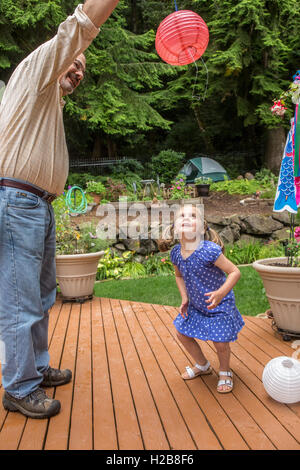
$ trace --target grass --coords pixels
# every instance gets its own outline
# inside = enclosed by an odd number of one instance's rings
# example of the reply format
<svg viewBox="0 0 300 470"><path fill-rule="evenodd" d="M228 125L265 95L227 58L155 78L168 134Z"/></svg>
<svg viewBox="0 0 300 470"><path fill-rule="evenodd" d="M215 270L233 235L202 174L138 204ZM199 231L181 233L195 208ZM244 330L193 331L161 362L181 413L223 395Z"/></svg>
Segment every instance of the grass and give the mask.
<svg viewBox="0 0 300 470"><path fill-rule="evenodd" d="M99 297L103 297L149 303L174 306L179 307L181 300L176 284L174 276L156 276L146 278L123 280L116 280L100 282L95 284L94 295ZM250 266L240 267L241 274L241 278L234 289L237 306L242 315L248 315L253 316L264 312L269 308L269 304L265 295L262 282L257 272Z"/></svg>

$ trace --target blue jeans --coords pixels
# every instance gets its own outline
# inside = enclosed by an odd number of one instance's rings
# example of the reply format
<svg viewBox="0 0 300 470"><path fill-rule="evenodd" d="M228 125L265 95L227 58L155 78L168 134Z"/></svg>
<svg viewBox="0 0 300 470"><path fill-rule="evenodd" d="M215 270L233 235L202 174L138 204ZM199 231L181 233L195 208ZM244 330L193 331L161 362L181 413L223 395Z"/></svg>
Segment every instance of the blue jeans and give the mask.
<svg viewBox="0 0 300 470"><path fill-rule="evenodd" d="M38 388L43 379L43 373L49 366L48 339L48 311L55 301L56 295L55 238L55 220L52 206L39 197L27 191L0 186L0 334L1 346L5 353L2 358L2 385L7 392L17 398L23 398Z"/></svg>

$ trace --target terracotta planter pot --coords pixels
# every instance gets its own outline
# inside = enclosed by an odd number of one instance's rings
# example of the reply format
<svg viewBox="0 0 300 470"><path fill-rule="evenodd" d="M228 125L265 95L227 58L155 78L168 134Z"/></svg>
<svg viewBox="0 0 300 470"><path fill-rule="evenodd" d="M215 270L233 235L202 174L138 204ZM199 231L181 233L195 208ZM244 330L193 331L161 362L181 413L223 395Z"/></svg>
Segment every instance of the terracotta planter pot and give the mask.
<svg viewBox="0 0 300 470"><path fill-rule="evenodd" d="M61 290L62 296L68 299L82 298L93 294L94 285L96 278L97 268L99 260L104 253L104 251L99 251L99 252L83 254L65 255L56 255L56 275Z"/></svg>
<svg viewBox="0 0 300 470"><path fill-rule="evenodd" d="M267 298L268 298L273 316L277 327L287 333L300 333L300 267L287 267L287 258L269 258L256 261L253 264L254 269L258 272L262 279L265 289ZM282 266L271 266L272 263L282 263Z"/></svg>

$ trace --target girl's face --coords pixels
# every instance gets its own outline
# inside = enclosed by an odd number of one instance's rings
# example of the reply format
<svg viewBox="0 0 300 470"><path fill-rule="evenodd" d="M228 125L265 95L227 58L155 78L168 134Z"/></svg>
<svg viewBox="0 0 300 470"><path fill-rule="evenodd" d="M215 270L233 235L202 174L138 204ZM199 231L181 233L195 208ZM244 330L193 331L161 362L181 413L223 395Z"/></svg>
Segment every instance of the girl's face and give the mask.
<svg viewBox="0 0 300 470"><path fill-rule="evenodd" d="M200 214L194 206L190 205L187 205L181 208L179 213L176 218L174 226L175 233L177 234L179 238L185 238L191 240L195 239L203 234L203 222Z"/></svg>

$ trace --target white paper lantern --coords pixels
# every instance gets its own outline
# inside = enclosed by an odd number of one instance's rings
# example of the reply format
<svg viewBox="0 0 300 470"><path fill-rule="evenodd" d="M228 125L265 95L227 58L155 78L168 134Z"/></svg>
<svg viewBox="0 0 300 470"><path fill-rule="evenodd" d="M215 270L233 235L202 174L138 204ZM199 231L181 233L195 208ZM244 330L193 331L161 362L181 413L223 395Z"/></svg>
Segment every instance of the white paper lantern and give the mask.
<svg viewBox="0 0 300 470"><path fill-rule="evenodd" d="M280 357L275 358L268 362L264 369L262 377L263 384L267 393L275 400L282 403L295 403L300 401L300 362L291 357L280 356Z"/></svg>

